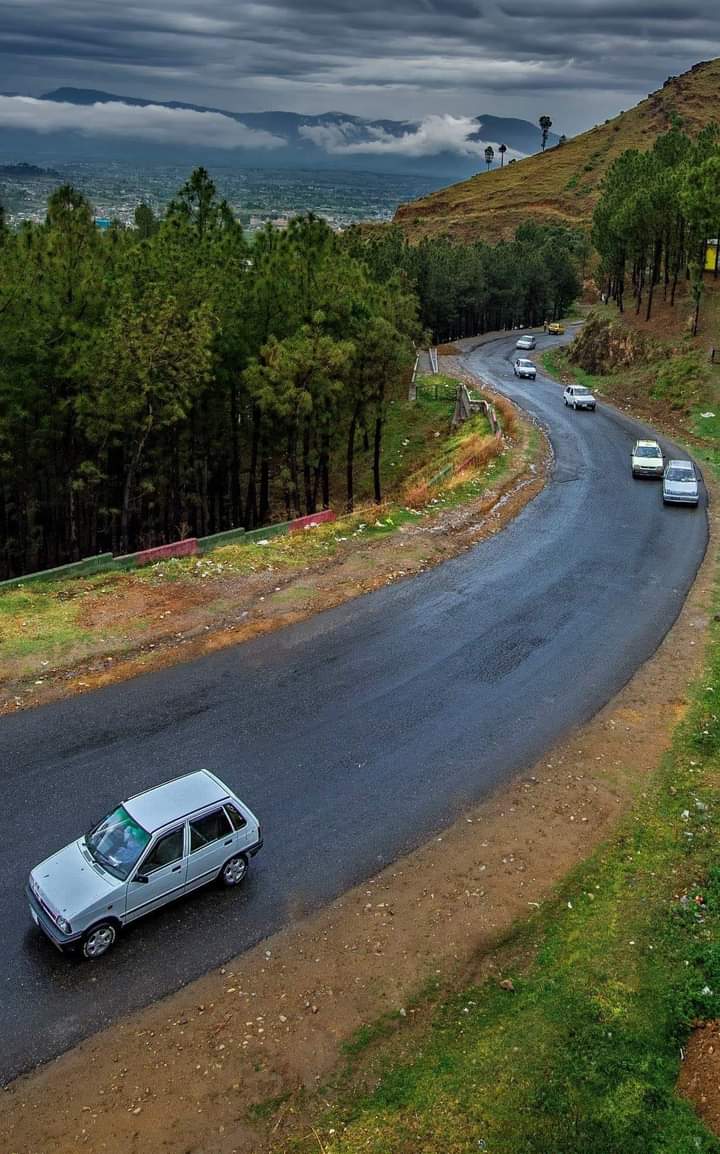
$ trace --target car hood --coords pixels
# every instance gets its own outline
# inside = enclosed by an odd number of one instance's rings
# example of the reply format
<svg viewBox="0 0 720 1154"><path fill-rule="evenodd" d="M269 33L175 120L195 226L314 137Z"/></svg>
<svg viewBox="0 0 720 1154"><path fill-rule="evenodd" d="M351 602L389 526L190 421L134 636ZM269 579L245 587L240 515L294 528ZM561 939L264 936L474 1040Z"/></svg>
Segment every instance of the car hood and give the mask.
<svg viewBox="0 0 720 1154"><path fill-rule="evenodd" d="M664 464L662 458L651 458L639 456L632 456L632 462L633 466L639 468L652 469L659 472L663 470Z"/></svg>
<svg viewBox="0 0 720 1154"><path fill-rule="evenodd" d="M83 840L78 840L46 859L32 870L30 877L30 888L52 915L60 915L72 922L72 918L96 902L105 898L122 883L96 868L87 858Z"/></svg>

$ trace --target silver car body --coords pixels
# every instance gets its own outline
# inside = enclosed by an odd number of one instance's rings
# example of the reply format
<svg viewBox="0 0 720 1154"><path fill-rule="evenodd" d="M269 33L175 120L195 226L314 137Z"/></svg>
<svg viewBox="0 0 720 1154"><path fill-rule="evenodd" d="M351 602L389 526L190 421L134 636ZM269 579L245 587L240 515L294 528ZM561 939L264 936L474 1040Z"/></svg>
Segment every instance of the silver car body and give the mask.
<svg viewBox="0 0 720 1154"><path fill-rule="evenodd" d="M563 396L565 404L575 409L582 409L595 410L596 406L596 400L592 392L584 386L572 385L565 388Z"/></svg>
<svg viewBox="0 0 720 1154"><path fill-rule="evenodd" d="M663 476L663 502L696 506L699 501L699 484L697 475L692 462L688 460L670 460Z"/></svg>
<svg viewBox="0 0 720 1154"><path fill-rule="evenodd" d="M531 350L536 348L536 339L534 335L530 334L525 334L518 339L516 343L516 349Z"/></svg>
<svg viewBox="0 0 720 1154"><path fill-rule="evenodd" d="M228 861L240 855L246 861L262 847L261 826L252 811L213 774L205 769L182 776L130 798L84 836L66 846L31 870L26 891L33 920L61 950L78 945L91 927L109 919L119 928L218 877ZM110 848L109 839L122 827L126 843Z"/></svg>
<svg viewBox="0 0 720 1154"><path fill-rule="evenodd" d="M638 440L634 445L631 455L631 469L633 477L652 477L659 478L663 476L664 468L664 461L662 451L657 441L651 440Z"/></svg>
<svg viewBox="0 0 720 1154"><path fill-rule="evenodd" d="M536 378L537 370L533 362L528 359L522 358L516 358L513 367L516 377L534 379Z"/></svg>

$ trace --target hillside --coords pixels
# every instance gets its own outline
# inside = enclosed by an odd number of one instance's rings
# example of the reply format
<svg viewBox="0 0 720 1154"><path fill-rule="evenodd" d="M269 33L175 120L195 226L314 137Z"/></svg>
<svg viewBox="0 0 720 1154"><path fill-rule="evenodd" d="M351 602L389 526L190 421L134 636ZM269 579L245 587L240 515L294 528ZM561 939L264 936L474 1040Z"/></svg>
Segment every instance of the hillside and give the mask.
<svg viewBox="0 0 720 1154"><path fill-rule="evenodd" d="M429 235L447 235L460 239L485 239L491 241L511 237L519 224L530 218L547 223L588 224L598 196L599 186L609 165L626 149L650 147L658 134L668 129L675 114L680 117L687 131L693 134L713 120L720 120L720 58L695 65L689 72L671 79L631 110L564 143L500 169L493 169L398 208L395 219L413 241Z"/></svg>

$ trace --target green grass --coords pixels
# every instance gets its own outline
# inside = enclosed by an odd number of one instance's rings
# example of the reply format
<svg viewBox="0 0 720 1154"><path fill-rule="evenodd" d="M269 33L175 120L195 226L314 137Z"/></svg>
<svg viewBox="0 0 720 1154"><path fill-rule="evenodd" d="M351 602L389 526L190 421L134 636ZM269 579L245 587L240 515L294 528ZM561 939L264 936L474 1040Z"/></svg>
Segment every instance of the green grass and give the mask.
<svg viewBox="0 0 720 1154"><path fill-rule="evenodd" d="M382 1020L376 1033L369 1027L347 1051L355 1061L332 1092L336 1102L315 1122L328 1154L464 1154L475 1149L504 1154L718 1154L720 1145L674 1091L682 1045L695 1019L720 1017L720 868L717 851L720 827L720 715L714 704L720 693L720 630L714 625L706 672L697 684L690 712L676 733L673 749L615 838L568 878L553 903L516 931L510 943L520 957L537 945L535 960L510 972L516 991L508 992L495 983L466 989L446 999L425 1026L393 1025L393 1041L387 1042L388 1023ZM290 1149L309 1153L313 1146L300 1137Z"/></svg>
<svg viewBox="0 0 720 1154"><path fill-rule="evenodd" d="M425 376L419 375L416 381L417 397L419 401L441 401L450 406L454 405L457 393L458 383L457 379L439 373L434 375Z"/></svg>

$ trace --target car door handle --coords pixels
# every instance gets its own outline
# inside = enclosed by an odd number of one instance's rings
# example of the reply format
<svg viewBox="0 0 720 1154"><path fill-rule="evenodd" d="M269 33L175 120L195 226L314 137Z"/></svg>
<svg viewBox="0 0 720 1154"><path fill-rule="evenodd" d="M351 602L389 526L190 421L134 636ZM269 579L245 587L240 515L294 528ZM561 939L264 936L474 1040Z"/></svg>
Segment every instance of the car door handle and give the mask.
<svg viewBox="0 0 720 1154"><path fill-rule="evenodd" d="M182 869L181 865L176 865L178 866L173 867L171 871L172 872L178 872Z"/></svg>
<svg viewBox="0 0 720 1154"><path fill-rule="evenodd" d="M233 840L232 836L231 838L229 838L224 841L224 845L231 845Z"/></svg>

